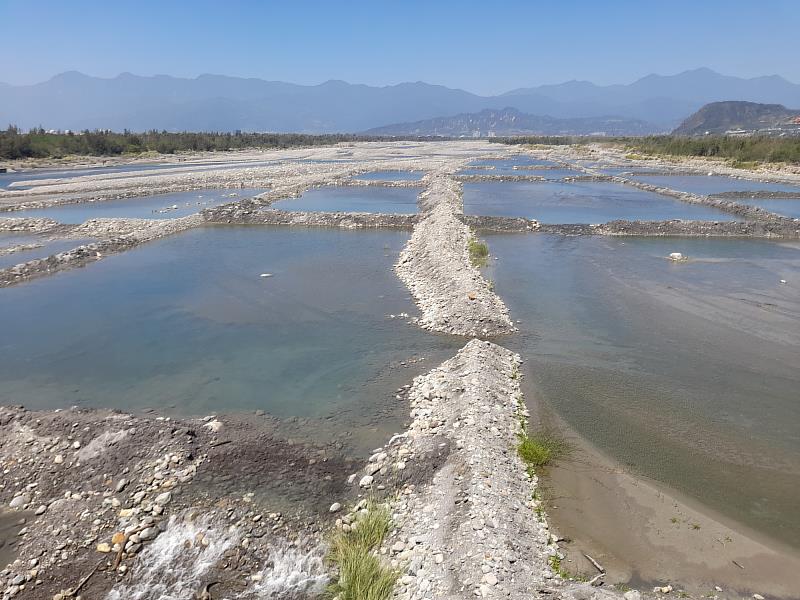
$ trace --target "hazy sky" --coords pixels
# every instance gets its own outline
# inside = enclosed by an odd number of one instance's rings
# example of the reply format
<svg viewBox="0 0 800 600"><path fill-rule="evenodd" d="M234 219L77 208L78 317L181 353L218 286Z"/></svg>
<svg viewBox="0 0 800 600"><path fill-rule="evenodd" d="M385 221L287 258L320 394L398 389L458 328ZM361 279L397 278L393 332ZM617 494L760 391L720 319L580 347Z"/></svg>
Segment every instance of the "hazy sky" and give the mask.
<svg viewBox="0 0 800 600"><path fill-rule="evenodd" d="M314 84L330 79L378 85L420 80L487 94L534 85L582 79L601 84L630 82L649 73L671 74L702 66L738 77L777 74L800 83L800 0L673 0L660 2L644 0L460 1L373 0L366 2L339 0L318 1L172 0L101 1L65 0L0 0L0 81L17 84L37 83L65 70L78 70L91 75L110 77L126 71L142 75L165 74L190 77L212 73Z"/></svg>

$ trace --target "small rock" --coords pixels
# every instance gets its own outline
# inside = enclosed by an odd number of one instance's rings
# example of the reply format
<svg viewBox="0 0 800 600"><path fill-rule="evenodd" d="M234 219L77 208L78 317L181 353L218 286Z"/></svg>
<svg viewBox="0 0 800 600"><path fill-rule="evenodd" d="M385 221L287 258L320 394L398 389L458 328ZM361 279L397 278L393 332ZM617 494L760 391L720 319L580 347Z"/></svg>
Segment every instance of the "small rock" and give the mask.
<svg viewBox="0 0 800 600"><path fill-rule="evenodd" d="M9 504L9 508L20 508L29 503L31 499L29 494L22 494L21 495L14 497Z"/></svg>
<svg viewBox="0 0 800 600"><path fill-rule="evenodd" d="M101 543L96 546L96 550L97 552L106 553L110 553L111 551L111 546L107 543Z"/></svg>
<svg viewBox="0 0 800 600"><path fill-rule="evenodd" d="M152 540L160 533L157 527L148 527L138 533L138 538L143 541Z"/></svg>
<svg viewBox="0 0 800 600"><path fill-rule="evenodd" d="M373 476L371 475L364 475L359 482L359 486L362 487L367 487L371 486L374 480Z"/></svg>
<svg viewBox="0 0 800 600"><path fill-rule="evenodd" d="M335 513L341 510L342 506L340 503L336 502L331 505L329 511L331 513Z"/></svg>
<svg viewBox="0 0 800 600"><path fill-rule="evenodd" d="M214 433L218 432L222 429L223 425L221 421L215 419L208 422L203 425L204 428L208 429Z"/></svg>

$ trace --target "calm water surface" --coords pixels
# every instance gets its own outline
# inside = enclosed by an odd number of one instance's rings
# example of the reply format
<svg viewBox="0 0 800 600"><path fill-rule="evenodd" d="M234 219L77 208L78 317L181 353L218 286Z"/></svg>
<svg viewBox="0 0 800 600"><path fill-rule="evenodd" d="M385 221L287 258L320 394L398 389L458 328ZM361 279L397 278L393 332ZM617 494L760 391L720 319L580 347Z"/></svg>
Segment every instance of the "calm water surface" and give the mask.
<svg viewBox="0 0 800 600"><path fill-rule="evenodd" d="M687 176L674 175L670 176L637 176L636 180L659 186L701 195L708 195L725 192L738 191L754 191L758 190L771 191L795 191L800 193L800 186L787 184L763 182L720 176L709 176L697 175Z"/></svg>
<svg viewBox="0 0 800 600"><path fill-rule="evenodd" d="M0 249L10 246L14 246L24 244L40 244L41 247L28 250L20 251L9 254L0 254L0 269L11 267L32 260L45 258L49 256L75 248L81 245L90 243L96 240L90 238L80 239L63 239L49 240L45 237L29 236L21 236L18 238L7 238L4 236L0 236Z"/></svg>
<svg viewBox="0 0 800 600"><path fill-rule="evenodd" d="M203 209L254 196L267 190L262 188L236 189L189 190L188 191L140 197L62 205L39 209L8 212L8 216L43 217L50 218L62 223L71 224L78 224L94 218L137 218L156 219L175 218L194 214Z"/></svg>
<svg viewBox="0 0 800 600"><path fill-rule="evenodd" d="M422 179L424 172L418 171L390 171L376 171L362 174L355 177L356 180L375 181L418 181Z"/></svg>
<svg viewBox="0 0 800 600"><path fill-rule="evenodd" d="M36 169L11 173L0 173L0 189L5 189L14 183L19 183L11 189L25 189L32 186L24 185L27 181L53 179L53 183L69 183L70 179L78 177L122 173L128 174L132 177L148 176L146 171L171 169L190 172L214 169L243 168L261 166L269 166L277 164L282 161L274 160L231 162L223 161L206 161L188 164L183 163L167 164L142 164L84 168L44 169Z"/></svg>
<svg viewBox="0 0 800 600"><path fill-rule="evenodd" d="M547 183L521 182L488 182L464 184L464 212L473 215L485 215L533 218L549 224L584 223L602 223L617 219L648 220L689 219L722 221L735 220L733 216L713 208L683 203L665 196L614 183L601 182Z"/></svg>
<svg viewBox="0 0 800 600"><path fill-rule="evenodd" d="M558 167L558 163L526 156L519 156L511 158L503 159L481 160L473 161L467 165L467 167L456 174L461 175L537 175L546 176L547 169L536 169L533 167L547 166L554 167ZM471 167L485 167L483 168L469 168Z"/></svg>
<svg viewBox="0 0 800 600"><path fill-rule="evenodd" d="M185 415L260 409L281 417L297 416L333 420L342 428L380 424L383 413L398 414L393 390L455 352L460 341L429 334L400 318L390 319L387 315L414 311L414 306L391 268L408 237L406 232L230 227L194 230L106 258L87 267L0 290L0 404L23 404L34 409L85 405L129 408L155 407ZM414 356L426 356L413 370L398 364Z"/></svg>
<svg viewBox="0 0 800 600"><path fill-rule="evenodd" d="M800 547L800 512L796 507L800 484L800 245L742 240L657 239L487 235L490 251L499 258L487 270L521 330L510 342L526 359L528 393L544 401L590 442L639 473L657 479L754 528ZM672 263L663 257L678 250L691 258L687 263Z"/></svg>
<svg viewBox="0 0 800 600"><path fill-rule="evenodd" d="M360 212L379 213L412 214L417 212L417 197L419 190L415 188L364 186L328 186L309 189L301 197L282 200L275 202L271 205L274 209L284 210L322 212Z"/></svg>
<svg viewBox="0 0 800 600"><path fill-rule="evenodd" d="M777 199L763 199L735 198L735 202L752 206L757 206L769 211L785 216L795 218L800 218L800 199L789 199L785 198Z"/></svg>

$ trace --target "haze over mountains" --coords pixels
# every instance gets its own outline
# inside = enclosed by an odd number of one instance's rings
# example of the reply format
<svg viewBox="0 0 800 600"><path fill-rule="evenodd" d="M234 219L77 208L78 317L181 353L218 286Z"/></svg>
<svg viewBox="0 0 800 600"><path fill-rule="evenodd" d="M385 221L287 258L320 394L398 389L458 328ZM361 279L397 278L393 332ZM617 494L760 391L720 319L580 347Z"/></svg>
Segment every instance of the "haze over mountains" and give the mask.
<svg viewBox="0 0 800 600"><path fill-rule="evenodd" d="M507 107L501 110L485 109L477 113L466 113L448 117L440 117L408 123L395 124L371 129L365 132L371 135L404 136L483 137L490 136L541 135L645 135L661 132L657 126L644 121L619 117L588 117L558 118L525 114L514 108Z"/></svg>
<svg viewBox="0 0 800 600"><path fill-rule="evenodd" d="M376 87L333 80L314 86L204 74L192 80L167 76L142 77L126 73L108 80L73 72L63 73L45 82L28 86L0 85L0 124L15 124L25 129L41 125L47 129L179 130L260 131L320 133L339 132L361 132L395 123L406 123L509 107L525 114L563 119L614 117L632 121L635 129L645 122L655 131L670 130L706 103L727 99L800 106L800 86L775 75L748 79L720 75L708 69L698 69L670 76L650 75L627 85L600 86L580 81L518 89L496 96L480 96L469 92L421 82Z"/></svg>

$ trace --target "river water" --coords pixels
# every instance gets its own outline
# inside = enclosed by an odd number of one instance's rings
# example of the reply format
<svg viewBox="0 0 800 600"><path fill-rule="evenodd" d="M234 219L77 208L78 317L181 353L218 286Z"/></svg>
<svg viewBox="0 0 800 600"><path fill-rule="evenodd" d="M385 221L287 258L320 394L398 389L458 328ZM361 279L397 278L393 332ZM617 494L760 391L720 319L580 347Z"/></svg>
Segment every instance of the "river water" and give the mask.
<svg viewBox="0 0 800 600"><path fill-rule="evenodd" d="M406 187L350 186L326 186L311 189L305 192L298 198L290 198L274 202L270 207L281 210L324 212L357 212L403 214L413 214L417 212L417 196L420 190L416 188Z"/></svg>
<svg viewBox="0 0 800 600"><path fill-rule="evenodd" d="M23 404L33 409L80 405L114 407L129 410L151 407L179 414L201 415L218 412L262 410L277 417L303 417L327 420L340 430L372 429L378 439L399 430L408 409L394 398L395 389L456 352L460 341L427 333L397 315L414 312L414 304L391 268L408 236L408 232L226 227L194 230L109 257L90 266L0 290L0 381L0 404Z"/></svg>
<svg viewBox="0 0 800 600"><path fill-rule="evenodd" d="M538 396L584 438L625 466L683 492L719 512L800 548L800 513L797 508L800 473L800 245L748 240L645 238L560 237L544 235L487 235L490 252L499 258L486 270L521 330L508 343L522 354ZM689 257L688 262L674 263L664 258L675 250Z"/></svg>
<svg viewBox="0 0 800 600"><path fill-rule="evenodd" d="M64 224L79 224L93 218L133 218L156 219L176 218L194 214L203 209L251 197L266 191L264 188L252 188L240 189L214 189L160 194L149 196L59 205L46 208L6 212L2 216L23 217L50 218Z"/></svg>
<svg viewBox="0 0 800 600"><path fill-rule="evenodd" d="M464 210L466 214L533 218L545 224L602 223L618 219L643 220L695 219L700 220L727 221L736 219L733 215L710 207L685 203L669 197L614 183L602 182L572 182L568 183L550 182L490 182L464 184Z"/></svg>

